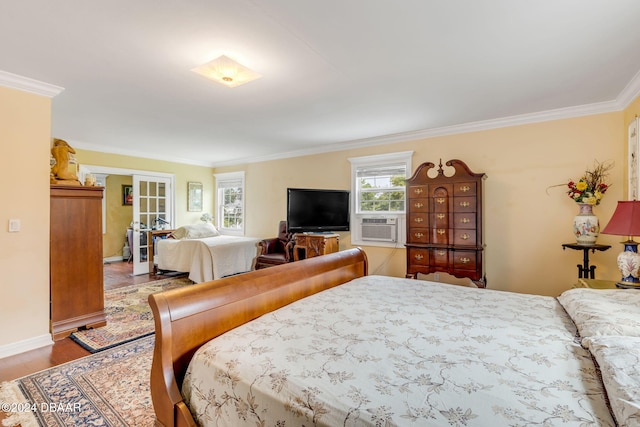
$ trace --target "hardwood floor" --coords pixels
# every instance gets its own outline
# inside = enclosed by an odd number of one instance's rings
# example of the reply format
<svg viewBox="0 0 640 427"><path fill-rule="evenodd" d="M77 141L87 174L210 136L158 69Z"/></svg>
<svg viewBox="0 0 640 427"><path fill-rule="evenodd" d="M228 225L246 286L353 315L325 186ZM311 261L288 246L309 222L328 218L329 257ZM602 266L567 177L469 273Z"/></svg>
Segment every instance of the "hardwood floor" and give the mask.
<svg viewBox="0 0 640 427"><path fill-rule="evenodd" d="M151 281L167 278L167 276L161 275L148 274L135 276L132 275L133 268L131 263L124 261L122 262L115 262L104 265L104 289L109 290L131 285L136 284L145 283Z"/></svg>
<svg viewBox="0 0 640 427"><path fill-rule="evenodd" d="M0 382L12 380L73 360L89 355L90 353L69 338L65 338L56 342L52 345L0 359ZM104 265L104 286L105 290L115 289L126 286L162 279L168 277L149 274L132 276L132 264L125 262L115 262Z"/></svg>

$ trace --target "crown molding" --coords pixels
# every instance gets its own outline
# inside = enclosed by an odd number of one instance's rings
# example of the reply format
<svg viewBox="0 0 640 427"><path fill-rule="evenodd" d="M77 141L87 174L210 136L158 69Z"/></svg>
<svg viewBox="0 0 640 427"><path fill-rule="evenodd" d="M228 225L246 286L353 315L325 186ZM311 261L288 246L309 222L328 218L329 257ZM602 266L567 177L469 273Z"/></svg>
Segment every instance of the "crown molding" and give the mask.
<svg viewBox="0 0 640 427"><path fill-rule="evenodd" d="M64 88L29 78L10 73L0 70L0 86L3 86L52 98L64 91Z"/></svg>
<svg viewBox="0 0 640 427"><path fill-rule="evenodd" d="M245 163L253 163L319 154L367 147L404 142L428 138L474 132L535 123L613 112L621 109L617 101L608 101L593 104L550 110L483 121L472 122L464 124L399 133L337 143L330 144L320 147L292 151L266 156L238 159L226 162L215 163L213 167L233 166Z"/></svg>
<svg viewBox="0 0 640 427"><path fill-rule="evenodd" d="M618 96L616 100L618 102L620 110L624 109L633 101L640 95L640 70L635 75L625 87Z"/></svg>
<svg viewBox="0 0 640 427"><path fill-rule="evenodd" d="M93 151L146 158L213 168L278 160L375 146L412 141L422 139L481 131L578 117L620 111L640 94L640 72L633 81L629 83L625 89L624 99L630 98L623 106L622 95L617 100L538 112L464 124L399 133L329 144L319 147L289 151L266 156L240 158L227 161L210 163L194 161L193 159L174 158L127 150L115 149L99 145L73 141L74 147Z"/></svg>

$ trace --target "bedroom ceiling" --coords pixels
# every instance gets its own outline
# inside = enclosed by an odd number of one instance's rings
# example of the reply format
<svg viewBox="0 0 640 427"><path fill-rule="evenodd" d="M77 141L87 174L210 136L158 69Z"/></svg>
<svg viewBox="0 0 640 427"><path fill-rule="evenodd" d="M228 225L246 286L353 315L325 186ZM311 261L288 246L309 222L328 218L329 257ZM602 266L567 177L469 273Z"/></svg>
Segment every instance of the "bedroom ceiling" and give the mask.
<svg viewBox="0 0 640 427"><path fill-rule="evenodd" d="M53 135L79 148L214 166L278 158L512 123L622 109L640 91L640 3L636 0L488 0L484 1L386 0L327 0L320 2L292 0L162 0L114 0L99 2L80 0L3 0L0 4L0 70L66 88L53 99ZM231 89L190 71L224 53L263 76L257 80Z"/></svg>

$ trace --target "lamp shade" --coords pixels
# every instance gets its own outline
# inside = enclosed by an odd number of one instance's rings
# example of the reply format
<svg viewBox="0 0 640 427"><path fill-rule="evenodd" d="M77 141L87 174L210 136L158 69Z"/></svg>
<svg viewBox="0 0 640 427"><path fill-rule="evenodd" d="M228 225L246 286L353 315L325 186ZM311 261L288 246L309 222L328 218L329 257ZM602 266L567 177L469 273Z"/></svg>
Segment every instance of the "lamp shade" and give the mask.
<svg viewBox="0 0 640 427"><path fill-rule="evenodd" d="M626 236L640 236L640 201L618 201L618 204L614 213L611 219L601 233L608 234Z"/></svg>

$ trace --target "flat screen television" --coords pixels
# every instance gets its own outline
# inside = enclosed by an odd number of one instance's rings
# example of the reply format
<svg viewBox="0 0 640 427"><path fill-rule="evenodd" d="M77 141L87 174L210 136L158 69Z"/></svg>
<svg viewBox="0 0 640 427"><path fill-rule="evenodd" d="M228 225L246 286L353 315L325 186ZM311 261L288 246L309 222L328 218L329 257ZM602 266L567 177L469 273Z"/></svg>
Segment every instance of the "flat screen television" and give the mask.
<svg viewBox="0 0 640 427"><path fill-rule="evenodd" d="M350 211L349 190L341 190L287 188L287 224L289 232L306 232L327 233L337 231L349 231Z"/></svg>

